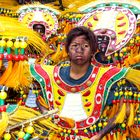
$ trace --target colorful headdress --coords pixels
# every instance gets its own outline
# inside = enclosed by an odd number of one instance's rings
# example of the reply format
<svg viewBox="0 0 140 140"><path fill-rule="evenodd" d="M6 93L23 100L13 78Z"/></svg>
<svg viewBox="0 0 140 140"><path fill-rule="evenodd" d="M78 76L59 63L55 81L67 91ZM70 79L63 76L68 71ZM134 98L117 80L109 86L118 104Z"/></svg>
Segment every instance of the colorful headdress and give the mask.
<svg viewBox="0 0 140 140"><path fill-rule="evenodd" d="M78 26L83 25L88 27L93 30L96 35L104 35L109 37L109 43L105 53L106 56L110 55L114 53L119 50L127 44L133 35L135 31L136 27L137 21L135 14L137 14L140 10L136 7L129 4L127 4L111 2L111 3L104 4L106 3L99 4L93 7L90 6L90 7L84 9L84 11L82 8L82 11L88 13L79 21Z"/></svg>
<svg viewBox="0 0 140 140"><path fill-rule="evenodd" d="M33 29L33 26L36 24L40 24L44 26L45 28L45 37L48 38L51 34L56 32L58 27L58 22L57 15L61 14L56 10L47 6L39 4L35 4L33 5L25 5L20 8L17 12L19 15L19 21L20 21L26 24L29 28Z"/></svg>

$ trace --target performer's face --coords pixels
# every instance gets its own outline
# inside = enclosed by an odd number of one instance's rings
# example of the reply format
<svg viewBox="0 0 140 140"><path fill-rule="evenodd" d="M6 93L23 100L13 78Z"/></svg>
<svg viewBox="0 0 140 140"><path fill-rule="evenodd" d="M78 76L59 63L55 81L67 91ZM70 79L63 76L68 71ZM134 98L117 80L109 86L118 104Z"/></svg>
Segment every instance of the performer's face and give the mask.
<svg viewBox="0 0 140 140"><path fill-rule="evenodd" d="M97 37L97 41L98 49L99 51L105 53L107 49L107 47L109 43L109 37L105 35L98 35Z"/></svg>
<svg viewBox="0 0 140 140"><path fill-rule="evenodd" d="M82 65L86 63L89 63L91 59L92 53L91 48L88 42L86 41L85 36L81 35L82 36L79 36L73 39L69 47L69 55L71 62L76 64L78 65Z"/></svg>
<svg viewBox="0 0 140 140"><path fill-rule="evenodd" d="M45 29L44 25L39 24L35 24L33 27L33 30L39 33L41 36L45 34Z"/></svg>

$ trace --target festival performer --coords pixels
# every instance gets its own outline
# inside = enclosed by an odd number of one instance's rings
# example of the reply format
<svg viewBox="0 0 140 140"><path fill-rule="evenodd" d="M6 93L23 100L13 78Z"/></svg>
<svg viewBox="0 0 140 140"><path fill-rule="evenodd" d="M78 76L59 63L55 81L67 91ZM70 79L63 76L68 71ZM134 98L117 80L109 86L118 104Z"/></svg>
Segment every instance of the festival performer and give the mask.
<svg viewBox="0 0 140 140"><path fill-rule="evenodd" d="M34 117L36 115L41 115L40 113L41 111L43 116L47 110L51 111L55 108L58 108L59 110L58 114L54 115L51 121L44 118L42 122L38 119L37 123L33 123L33 127L27 131L26 132L25 136L18 135L14 129L12 134L17 136L15 138L21 139L19 138L29 139L35 137L41 137L45 133L40 134L39 128L43 132L48 133L43 138L54 139L75 139L79 138L84 139L84 138L99 139L103 138L118 139L123 139L127 137L139 137L139 90L139 71L135 70L122 68L123 69L115 68L99 68L91 64L91 59L93 55L96 51L96 40L94 34L85 27L77 27L72 30L68 35L66 43L66 49L69 55L70 61L70 65L66 67L58 66L32 65L30 67L30 71L32 75L37 81L40 85L43 93L38 94L38 92L33 89L30 89L31 92L37 93L37 101L41 101L39 103L40 110L34 111L26 107L21 106L17 106L18 110L13 112L13 116L9 115L9 121L7 121L7 125L13 125L13 120L17 120L14 123L18 121L21 116L21 123L23 120L23 118L29 119L28 123L35 119L30 119L30 117ZM24 86L34 85L34 80L27 83L25 81L30 77L29 73L25 77L25 70L19 75L23 78L19 77L21 81L18 84L18 77L16 71L12 71L8 77L3 84L7 86L16 88L18 89ZM12 129L7 128L6 132L8 132ZM12 77L17 80L10 80ZM88 37L89 33L92 37ZM21 62L19 66L23 66ZM27 64L24 68L28 68ZM45 126L43 130L41 126ZM33 128L36 130L33 133ZM19 63L17 60L15 64ZM23 91L21 91L22 96L23 95ZM7 138L4 134L5 140ZM12 81L16 81L16 85L14 82ZM28 105L27 101L25 105ZM35 125L41 123L41 125ZM137 77L135 76L137 72ZM27 111L25 114L25 110ZM21 110L20 112L17 111ZM0 131L2 133L4 132Z"/></svg>
<svg viewBox="0 0 140 140"><path fill-rule="evenodd" d="M91 64L91 60L97 48L96 39L92 31L87 28L82 26L83 27L77 27L71 30L67 37L66 44L66 49L70 59L70 66L47 66L42 64L30 65L30 69L28 69L29 64L26 63L26 59L22 59L24 55L21 50L22 55L15 54L14 58L19 56L20 60L12 60L8 50L8 66L2 75L0 81L3 86L14 88L16 90L21 93L20 101L11 110L11 106L4 105L4 100L7 96L3 88L0 93L2 118L0 125L0 136L5 139L10 138L12 133L12 138L21 138L28 139L36 137L40 138L57 139L62 139L91 138L95 139L108 138L112 139L117 137L117 139L125 138L129 135L131 137L139 137L139 83L139 71L137 70L123 68L121 69L113 67L111 68L104 68L95 66ZM44 47L40 44L39 37L37 45L33 37L33 31L29 35L29 30L25 29L23 31L20 24L16 23L16 24L20 30L20 35L26 35L28 30L29 43L34 42L33 45ZM25 41L20 43L14 40L15 44L3 39L1 42L1 50L5 43L9 46L17 47L19 43L20 46L14 50L20 49L23 50L27 45ZM58 108L59 112L52 117L52 119L38 119L48 111L52 111ZM6 37L11 33L11 36L17 36L18 32L10 32L11 28L7 27L4 32L0 32ZM42 92L35 87L37 82L40 84L41 90ZM25 88L29 88L29 94L26 98ZM3 17L3 28L6 24L6 18ZM28 122L28 126L25 130L23 124ZM22 129L18 131L12 128L20 128L22 125ZM36 112L32 107L39 108ZM7 116L4 111L11 113ZM16 22L8 18L7 21L11 21ZM39 116L35 122L35 116ZM16 125L17 121L21 124ZM29 100L29 96L33 99ZM27 132L23 135L23 131ZM34 79L31 79L31 74ZM37 101L36 105L34 98ZM2 107L8 108L6 110ZM30 95L37 94L34 96ZM137 132L135 135L134 131Z"/></svg>
<svg viewBox="0 0 140 140"><path fill-rule="evenodd" d="M62 135L54 133L53 136L63 139L74 139L78 138L85 139L83 138L102 139L104 136L105 140L107 137L111 139L115 138L119 139L126 138L129 134L129 136L133 137L134 131L139 132L139 128L135 126L139 124L138 120L139 100L139 88L138 90L139 82L139 78L135 76L136 72L138 76L139 71L136 70L123 68L121 69L115 67L109 68L96 67L91 64L91 59L97 48L96 38L92 31L87 28L82 26L83 27L77 27L71 30L67 36L66 45L66 49L69 56L70 61L70 65L65 67L57 66L35 65L30 65L30 70L32 75L40 84L41 88L43 92L43 97L48 105L50 110L57 108L59 109L59 113L54 116L55 122L60 128L64 128L61 134ZM138 133L134 135L138 138ZM130 133L127 133L129 129Z"/></svg>
<svg viewBox="0 0 140 140"><path fill-rule="evenodd" d="M47 44L43 41L37 33L29 29L24 25L19 22L15 19L8 17L0 16L1 25L0 30L1 37L0 38L0 68L1 72L0 81L0 110L1 114L0 125L0 137L6 140L23 138L27 140L38 135L38 137L42 138L47 137L46 131L37 125L31 128L30 122L33 122L29 119L36 117L42 118L45 114L42 115L40 110L38 109L40 104L48 108L43 101L45 101L41 97L37 100L37 96L40 91L35 83L31 77L30 72L28 67L32 62L29 60L33 57L26 55L26 51L35 51L39 53L45 54L49 53L46 48L47 48ZM48 131L47 126L53 126L53 122L52 125L47 119L47 125L44 121L46 121L46 117L42 123L42 121L40 123L44 125L46 130ZM26 132L22 131L27 127L25 126L29 126ZM34 132L34 136L32 135L33 131ZM58 128L56 126L54 129ZM37 103L35 103L38 102L38 106ZM27 122L25 122L28 121L28 125ZM9 24L10 21L10 26ZM5 62L6 59L6 64ZM48 116L48 111L47 114Z"/></svg>

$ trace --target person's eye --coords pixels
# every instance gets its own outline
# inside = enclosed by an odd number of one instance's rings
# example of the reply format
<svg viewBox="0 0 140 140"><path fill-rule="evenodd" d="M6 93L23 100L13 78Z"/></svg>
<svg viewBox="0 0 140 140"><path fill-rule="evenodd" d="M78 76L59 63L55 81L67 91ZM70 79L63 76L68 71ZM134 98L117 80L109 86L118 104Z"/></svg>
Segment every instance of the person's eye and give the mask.
<svg viewBox="0 0 140 140"><path fill-rule="evenodd" d="M90 46L88 44L84 44L84 48L88 48Z"/></svg>
<svg viewBox="0 0 140 140"><path fill-rule="evenodd" d="M78 45L74 44L75 45L71 45L72 48L77 48Z"/></svg>

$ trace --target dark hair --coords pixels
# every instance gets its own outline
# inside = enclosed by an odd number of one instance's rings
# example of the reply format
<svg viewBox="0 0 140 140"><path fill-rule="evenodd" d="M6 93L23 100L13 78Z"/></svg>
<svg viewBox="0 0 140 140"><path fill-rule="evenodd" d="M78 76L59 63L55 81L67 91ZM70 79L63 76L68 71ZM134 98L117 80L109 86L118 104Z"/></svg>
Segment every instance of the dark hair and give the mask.
<svg viewBox="0 0 140 140"><path fill-rule="evenodd" d="M94 54L97 50L97 42L95 34L93 33L94 32L89 29L89 28L82 26L78 26L80 27L76 27L74 28L68 33L66 41L66 46L65 44L67 53L69 52L69 47L73 39L78 36L84 35L87 41L88 41L93 53Z"/></svg>

